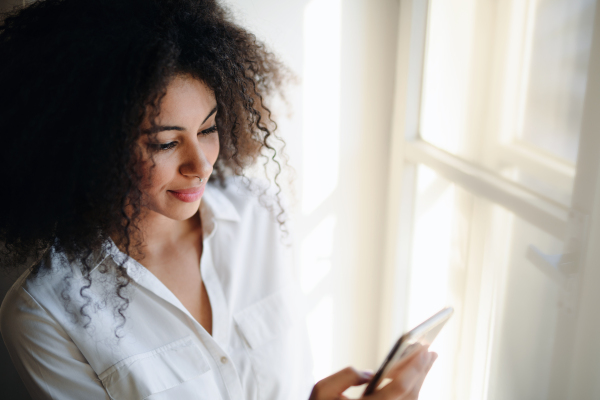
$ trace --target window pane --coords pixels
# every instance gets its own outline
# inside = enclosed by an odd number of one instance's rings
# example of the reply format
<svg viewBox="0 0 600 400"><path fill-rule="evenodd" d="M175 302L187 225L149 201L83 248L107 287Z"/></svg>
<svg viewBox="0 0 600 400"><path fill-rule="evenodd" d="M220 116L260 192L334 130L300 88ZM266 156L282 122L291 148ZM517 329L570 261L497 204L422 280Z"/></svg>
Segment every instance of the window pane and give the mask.
<svg viewBox="0 0 600 400"><path fill-rule="evenodd" d="M434 400L453 399L454 378L457 371L460 330L464 309L464 287L468 246L469 219L472 197L425 166L420 165L417 170L414 218L408 292L408 307L406 329L412 328L447 305L455 307L455 313L444 329L430 348L441 355L429 374L419 397L422 400Z"/></svg>
<svg viewBox="0 0 600 400"><path fill-rule="evenodd" d="M563 243L490 201L476 197L441 177L433 170L421 165L417 171L411 253L407 328L414 326L445 305L453 305L456 313L431 348L441 355L424 383L420 400L454 399L459 400L524 400L547 399L553 381L552 368L562 361L556 358L555 348L559 340L562 315L566 312L568 294L557 280L548 274L548 265L543 265L530 253L560 254L563 250Z"/></svg>
<svg viewBox="0 0 600 400"><path fill-rule="evenodd" d="M576 161L592 34L595 0L517 0L495 1L471 0L430 0L429 10L420 121L421 138L444 150L480 165L558 202L569 205Z"/></svg>
<svg viewBox="0 0 600 400"><path fill-rule="evenodd" d="M538 0L533 10L531 46L529 52L529 65L525 64L525 103L522 112L523 124L522 129L518 132L523 140L534 146L574 163L577 155L580 125L586 86L589 55L593 28L594 0Z"/></svg>
<svg viewBox="0 0 600 400"><path fill-rule="evenodd" d="M528 223L516 217L513 220L510 239L511 247L506 264L494 266L504 269L503 278L497 285L502 288L496 299L495 322L491 330L493 338L490 348L489 400L515 399L540 400L549 398L553 367L555 348L557 341L557 328L559 324L563 291L559 285L542 272L542 268L527 257L529 247L533 245L555 254L562 252L562 244ZM498 213L511 217L507 211L497 209Z"/></svg>

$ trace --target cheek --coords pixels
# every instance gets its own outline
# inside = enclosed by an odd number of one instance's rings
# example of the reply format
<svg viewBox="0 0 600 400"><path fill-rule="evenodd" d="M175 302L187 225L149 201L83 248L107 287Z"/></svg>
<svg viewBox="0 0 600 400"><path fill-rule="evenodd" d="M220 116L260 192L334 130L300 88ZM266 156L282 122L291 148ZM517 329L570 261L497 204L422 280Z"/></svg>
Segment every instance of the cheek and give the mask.
<svg viewBox="0 0 600 400"><path fill-rule="evenodd" d="M154 194L162 191L162 189L170 180L172 176L170 165L161 160L155 159L155 164L149 163L145 164L143 170L143 191L149 194Z"/></svg>

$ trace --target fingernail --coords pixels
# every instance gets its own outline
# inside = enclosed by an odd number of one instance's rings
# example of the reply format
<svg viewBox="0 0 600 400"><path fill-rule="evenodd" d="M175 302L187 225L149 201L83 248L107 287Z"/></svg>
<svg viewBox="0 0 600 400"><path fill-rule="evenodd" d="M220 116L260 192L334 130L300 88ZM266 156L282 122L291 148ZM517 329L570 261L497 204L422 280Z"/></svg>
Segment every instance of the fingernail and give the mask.
<svg viewBox="0 0 600 400"><path fill-rule="evenodd" d="M374 375L375 374L371 371L367 370L361 372L361 376L366 379L371 379Z"/></svg>

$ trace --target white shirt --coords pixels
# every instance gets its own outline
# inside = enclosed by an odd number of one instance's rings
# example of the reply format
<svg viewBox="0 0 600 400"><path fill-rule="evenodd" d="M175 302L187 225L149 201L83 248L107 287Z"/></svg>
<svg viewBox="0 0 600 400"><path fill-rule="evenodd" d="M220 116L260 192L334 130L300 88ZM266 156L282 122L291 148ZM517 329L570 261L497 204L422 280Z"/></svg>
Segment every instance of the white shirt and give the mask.
<svg viewBox="0 0 600 400"><path fill-rule="evenodd" d="M197 322L168 288L148 270L129 257L125 266L133 281L123 292L130 302L124 313L125 324L116 311L114 264L126 258L115 246L108 246L89 257L94 267L91 287L82 292L91 302L83 309L91 318L80 318L79 309L87 303L79 291L86 282L78 267L51 250L42 261L50 269L35 276L26 271L5 296L0 311L0 331L17 370L34 399L108 399L243 400L308 399L312 386L311 361L302 309L296 301L297 297L278 224L273 216L237 178L230 178L226 189L214 184L207 185L200 208L204 234L200 270L210 300L213 318L212 336Z"/></svg>

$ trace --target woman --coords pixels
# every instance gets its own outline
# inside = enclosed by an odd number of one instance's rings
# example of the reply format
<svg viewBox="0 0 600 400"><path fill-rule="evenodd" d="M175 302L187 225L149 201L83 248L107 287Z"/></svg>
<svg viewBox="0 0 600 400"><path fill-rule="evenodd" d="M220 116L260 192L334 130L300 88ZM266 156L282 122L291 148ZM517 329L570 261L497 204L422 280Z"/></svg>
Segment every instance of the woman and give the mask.
<svg viewBox="0 0 600 400"><path fill-rule="evenodd" d="M36 260L11 289L2 303L0 329L14 363L33 399L336 399L350 386L365 383L370 375L348 368L312 386L306 335L293 293L293 282L284 264L285 247L280 244L285 228L280 197L258 182L244 179L244 172L261 158L277 163L273 122L264 101L285 83L285 70L252 34L232 23L227 12L212 0L44 0L7 17L0 31L0 87L12 96L0 96L0 126L2 137L3 212L0 218L0 239L5 245L3 265L20 265L25 259ZM416 399L421 384L436 355L422 350L392 374L392 382L371 397L383 399Z"/></svg>

